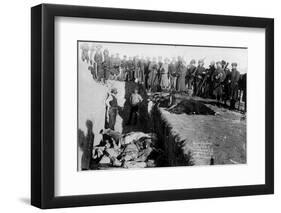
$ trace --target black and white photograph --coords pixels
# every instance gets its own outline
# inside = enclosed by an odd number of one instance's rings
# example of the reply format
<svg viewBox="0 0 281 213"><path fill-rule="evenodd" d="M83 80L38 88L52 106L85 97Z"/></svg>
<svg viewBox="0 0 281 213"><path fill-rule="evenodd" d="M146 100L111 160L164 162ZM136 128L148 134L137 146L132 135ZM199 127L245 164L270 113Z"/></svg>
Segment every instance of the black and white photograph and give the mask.
<svg viewBox="0 0 281 213"><path fill-rule="evenodd" d="M196 9L188 11L192 6L182 11L155 6L141 9L134 9L127 7L106 7L73 5L39 4L31 9L31 190L31 204L42 209L151 202L175 201L213 198L211 202L220 197L235 197L235 204L238 196L263 195L274 193L274 82L274 18L263 18L258 14L252 16L249 10L237 16L221 12L201 11ZM219 201L214 207L218 211L217 207L235 211L242 211L228 206L244 206L228 204ZM244 197L241 202L247 203L250 209L254 204ZM198 208L198 202L194 201L194 210ZM18 104L22 102L15 96ZM214 2L207 7L211 9ZM222 9L228 8L224 4ZM193 201L188 204L189 209Z"/></svg>
<svg viewBox="0 0 281 213"><path fill-rule="evenodd" d="M247 164L247 91L248 47L213 46L170 44L117 42L107 41L91 41L77 40L77 119L77 171L94 170L135 169L162 167L193 166L206 166Z"/></svg>

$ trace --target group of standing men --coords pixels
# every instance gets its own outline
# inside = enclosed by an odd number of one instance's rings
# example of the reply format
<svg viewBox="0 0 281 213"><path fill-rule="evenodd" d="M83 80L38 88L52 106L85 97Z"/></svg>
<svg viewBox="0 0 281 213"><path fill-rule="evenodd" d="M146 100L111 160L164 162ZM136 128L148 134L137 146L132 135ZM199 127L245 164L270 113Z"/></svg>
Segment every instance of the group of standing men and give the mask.
<svg viewBox="0 0 281 213"><path fill-rule="evenodd" d="M242 93L244 102L246 102L246 74L241 75L237 68L238 64L234 61L231 65L231 69L228 68L228 63L224 60L216 62L212 61L208 68L204 68L204 59L199 59L196 67L196 62L193 58L188 65L181 56L170 58L155 57L151 58L146 56L146 58L137 56L131 57L124 55L122 59L120 58L119 54L110 54L108 49L102 50L102 45L98 45L91 48L87 46L81 46L82 52L82 60L90 64L89 68L95 80L105 83L108 79L124 81L134 81L138 83L143 84L148 91L157 92L162 90L167 91L187 92L196 96L200 96L206 98L214 98L219 102L230 102L230 109L235 109L235 105L238 100L240 100Z"/></svg>

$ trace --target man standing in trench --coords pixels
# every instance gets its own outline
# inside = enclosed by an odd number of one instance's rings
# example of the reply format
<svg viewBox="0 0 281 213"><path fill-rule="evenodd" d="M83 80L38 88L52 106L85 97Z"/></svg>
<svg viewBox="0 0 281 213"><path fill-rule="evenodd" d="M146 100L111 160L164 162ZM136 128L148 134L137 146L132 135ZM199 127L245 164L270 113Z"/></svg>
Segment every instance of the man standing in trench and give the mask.
<svg viewBox="0 0 281 213"><path fill-rule="evenodd" d="M137 123L139 111L139 106L143 100L143 99L139 93L138 89L136 87L130 98L130 105L131 105L129 117L127 124L128 125L130 125L133 118L133 124L136 125Z"/></svg>
<svg viewBox="0 0 281 213"><path fill-rule="evenodd" d="M117 89L115 88L113 88L109 94L106 100L106 120L107 124L104 126L107 128L111 128L109 129L114 130L115 128L116 119L118 111L118 104L116 96L117 94Z"/></svg>

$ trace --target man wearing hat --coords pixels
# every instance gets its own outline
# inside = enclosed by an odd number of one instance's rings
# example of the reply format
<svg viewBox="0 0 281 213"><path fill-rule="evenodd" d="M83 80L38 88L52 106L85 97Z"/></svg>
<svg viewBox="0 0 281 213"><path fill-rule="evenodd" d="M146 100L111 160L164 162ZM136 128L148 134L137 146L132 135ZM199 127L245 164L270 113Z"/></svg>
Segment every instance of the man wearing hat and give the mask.
<svg viewBox="0 0 281 213"><path fill-rule="evenodd" d="M170 87L173 91L174 90L176 89L177 75L177 71L176 64L177 64L175 56L174 58L173 56L172 61L169 65L169 71Z"/></svg>
<svg viewBox="0 0 281 213"><path fill-rule="evenodd" d="M116 77L114 78L120 80L121 72L120 70L121 64L120 54L118 53L115 54L114 63L114 73Z"/></svg>
<svg viewBox="0 0 281 213"><path fill-rule="evenodd" d="M121 59L120 70L120 80L122 81L126 80L127 65L127 55L124 55L122 61Z"/></svg>
<svg viewBox="0 0 281 213"><path fill-rule="evenodd" d="M139 82L142 84L144 84L145 80L145 62L144 57L141 57L138 63L139 69L139 74L140 72L139 78Z"/></svg>
<svg viewBox="0 0 281 213"><path fill-rule="evenodd" d="M203 89L202 87L203 79L206 73L204 66L204 61L205 60L201 59L198 61L198 65L195 73L195 90L194 88L195 95L200 96Z"/></svg>
<svg viewBox="0 0 281 213"><path fill-rule="evenodd" d="M164 62L161 67L160 70L161 80L160 85L162 89L168 89L169 85L168 71L169 65L169 60L170 59L166 58L165 57Z"/></svg>
<svg viewBox="0 0 281 213"><path fill-rule="evenodd" d="M186 86L185 81L187 72L187 68L184 63L183 57L179 56L178 59L177 66L176 64L177 72L177 91L181 92L185 92L186 90Z"/></svg>
<svg viewBox="0 0 281 213"><path fill-rule="evenodd" d="M209 67L206 71L206 77L205 75L206 81L206 85L205 90L204 92L206 97L210 97L210 99L213 95L213 87L214 89L213 81L212 77L216 69L215 64L216 64L215 61L211 61Z"/></svg>
<svg viewBox="0 0 281 213"><path fill-rule="evenodd" d="M81 57L83 62L86 60L87 64L89 61L89 48L88 43L82 43L80 47L82 49L82 53Z"/></svg>
<svg viewBox="0 0 281 213"><path fill-rule="evenodd" d="M139 56L138 55L133 57L134 71L134 79L136 82L140 82L141 75L140 72L139 60Z"/></svg>
<svg viewBox="0 0 281 213"><path fill-rule="evenodd" d="M195 59L192 59L190 62L189 66L188 64L186 79L186 84L188 85L188 89L191 90L194 86L194 81L196 70L196 65L195 67L196 62Z"/></svg>
<svg viewBox="0 0 281 213"><path fill-rule="evenodd" d="M109 50L107 49L106 48L103 52L104 59L103 64L103 80L105 84L106 82L109 78L110 74L110 64L111 66L110 62L112 61L109 54Z"/></svg>
<svg viewBox="0 0 281 213"><path fill-rule="evenodd" d="M101 45L98 45L96 51L95 55L94 56L94 60L96 64L97 78L98 81L101 81L102 80L104 75L103 72L103 64L102 66L103 60L103 55L101 51Z"/></svg>
<svg viewBox="0 0 281 213"><path fill-rule="evenodd" d="M109 129L114 130L116 121L116 117L118 112L118 104L116 96L117 94L117 90L116 88L112 88L110 93L109 93L107 98L106 101L106 109L107 115L106 124L107 122L106 128L111 128Z"/></svg>
<svg viewBox="0 0 281 213"><path fill-rule="evenodd" d="M135 80L134 77L134 72L135 68L134 64L133 57L130 56L128 61L127 62L127 69L128 67L127 72L127 79L125 79L129 81L133 81Z"/></svg>
<svg viewBox="0 0 281 213"><path fill-rule="evenodd" d="M148 56L147 56L144 62L144 78L145 84L144 82L145 86L145 87L148 91L149 86L148 84L149 74L150 70L149 72L149 66L151 62L151 58Z"/></svg>
<svg viewBox="0 0 281 213"><path fill-rule="evenodd" d="M228 67L229 63L224 60L221 61L222 67L223 71L224 69L225 75L225 79L223 83L224 87L223 85L223 99L225 106L227 102L228 99L229 101L230 91L230 69Z"/></svg>
<svg viewBox="0 0 281 213"><path fill-rule="evenodd" d="M94 62L94 57L96 49L96 46L95 45L91 45L90 48L89 52L90 66L91 64L94 68L94 64L95 60Z"/></svg>
<svg viewBox="0 0 281 213"><path fill-rule="evenodd" d="M158 73L158 64L156 58L157 57L153 57L152 61L149 65L148 69L149 69L148 86L149 91L150 91L156 87L157 87L158 83L157 75Z"/></svg>
<svg viewBox="0 0 281 213"><path fill-rule="evenodd" d="M221 61L217 61L219 62L216 62L216 69L212 77L212 80L214 84L214 89L213 93L216 98L216 100L220 103L218 103L220 106L221 97L222 99L223 90L223 86L222 84L225 79L225 73L222 67L222 65Z"/></svg>
<svg viewBox="0 0 281 213"><path fill-rule="evenodd" d="M235 109L235 104L238 99L238 82L240 78L240 73L237 69L237 63L235 62L234 61L231 65L232 67L230 75L230 109Z"/></svg>

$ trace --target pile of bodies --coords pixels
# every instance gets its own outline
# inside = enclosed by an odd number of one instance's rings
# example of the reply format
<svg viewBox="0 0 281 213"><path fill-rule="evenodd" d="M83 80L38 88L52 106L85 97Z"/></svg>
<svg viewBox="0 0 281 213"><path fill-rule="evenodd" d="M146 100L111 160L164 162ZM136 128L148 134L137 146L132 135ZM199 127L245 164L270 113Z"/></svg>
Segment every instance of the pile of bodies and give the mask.
<svg viewBox="0 0 281 213"><path fill-rule="evenodd" d="M103 134L103 138L100 144L93 147L93 158L97 169L105 169L109 167L126 168L136 168L155 167L157 160L161 154L161 150L156 147L157 137L154 133L132 132L126 134L122 134L116 131L109 129L104 129L99 133Z"/></svg>
<svg viewBox="0 0 281 213"><path fill-rule="evenodd" d="M107 49L102 50L102 46L90 47L86 45L81 46L82 52L81 59L89 64L88 68L92 74L93 78L97 81L105 83L108 79L124 81L134 81L144 85L147 90L152 92L163 91L173 91L182 92L206 98L211 98L215 99L219 102L225 103L229 102L230 108L235 110L237 102L242 99L246 106L246 74L241 75L237 68L238 64L235 62L231 63L231 68L228 68L229 63L223 60L222 61L212 62L206 67L202 59L197 62L193 59L189 62L186 62L181 56L163 59L160 55L158 58L143 57L139 58L138 56L128 57L125 54L121 60L119 54L110 54L109 50ZM244 110L247 109L245 105ZM238 107L240 106L240 101Z"/></svg>
<svg viewBox="0 0 281 213"><path fill-rule="evenodd" d="M149 93L149 101L151 101L159 107L167 108L170 107L175 104L175 100L176 101L174 93L167 93L158 92L154 93Z"/></svg>

